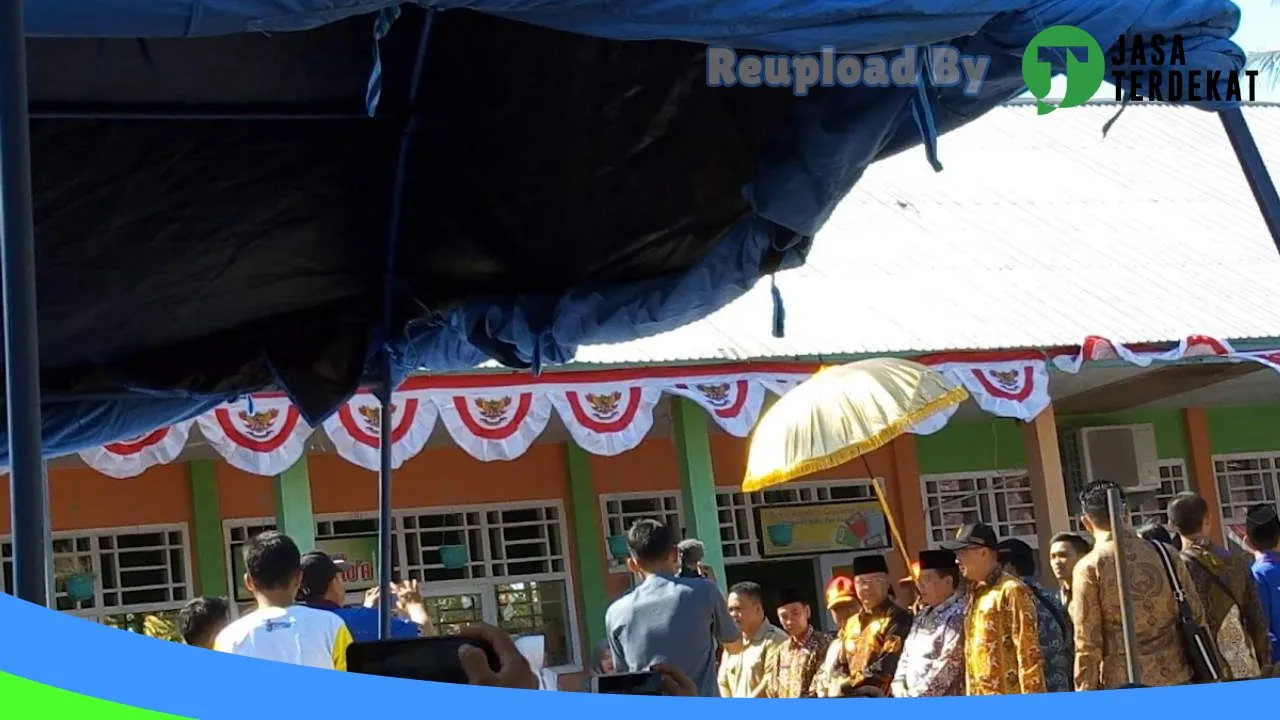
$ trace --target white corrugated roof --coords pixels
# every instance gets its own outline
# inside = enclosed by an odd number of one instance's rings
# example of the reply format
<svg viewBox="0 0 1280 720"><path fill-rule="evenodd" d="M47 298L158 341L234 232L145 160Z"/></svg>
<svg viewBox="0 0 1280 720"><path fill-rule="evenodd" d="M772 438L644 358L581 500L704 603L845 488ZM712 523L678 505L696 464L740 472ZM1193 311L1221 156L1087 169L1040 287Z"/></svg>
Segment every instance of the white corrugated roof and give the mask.
<svg viewBox="0 0 1280 720"><path fill-rule="evenodd" d="M786 338L771 337L772 306L767 279L735 302L702 321L662 335L624 343L581 347L575 364L711 361L1074 345L1090 334L1128 343L1174 341L1193 333L1235 339L1280 337L1280 259L1216 114L1180 106L1130 105L1104 140L1100 129L1119 107L1104 103L1037 116L1032 105L1009 105L938 141L943 173L934 173L918 148L873 165L819 234L805 266L776 276L786 309ZM1280 179L1280 106L1252 106L1245 113L1273 177Z"/></svg>

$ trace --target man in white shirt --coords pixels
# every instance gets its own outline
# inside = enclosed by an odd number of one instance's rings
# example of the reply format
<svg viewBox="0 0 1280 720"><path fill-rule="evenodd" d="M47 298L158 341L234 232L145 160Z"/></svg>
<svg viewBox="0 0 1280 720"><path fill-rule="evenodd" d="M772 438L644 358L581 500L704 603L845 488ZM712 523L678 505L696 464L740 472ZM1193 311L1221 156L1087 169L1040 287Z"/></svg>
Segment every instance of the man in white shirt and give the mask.
<svg viewBox="0 0 1280 720"><path fill-rule="evenodd" d="M219 633L214 644L214 650L255 658L325 669L346 670L346 649L352 642L352 637L342 618L335 613L294 604L302 578L301 553L291 538L271 530L254 537L244 549L246 574L242 580L257 602L257 609L234 622Z"/></svg>

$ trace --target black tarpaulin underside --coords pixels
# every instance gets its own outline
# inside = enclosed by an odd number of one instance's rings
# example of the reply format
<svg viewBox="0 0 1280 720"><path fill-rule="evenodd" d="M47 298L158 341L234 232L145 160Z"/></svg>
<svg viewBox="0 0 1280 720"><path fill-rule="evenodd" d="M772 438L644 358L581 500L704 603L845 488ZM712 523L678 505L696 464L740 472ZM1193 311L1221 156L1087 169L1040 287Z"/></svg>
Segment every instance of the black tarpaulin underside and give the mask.
<svg viewBox="0 0 1280 720"><path fill-rule="evenodd" d="M131 388L232 394L283 380L306 413L325 412L359 383L380 310L386 222L400 122L391 120L135 120L36 119L32 129L41 349L46 398L105 395ZM708 89L702 48L687 43L602 41L459 11L438 18L422 93L424 114L411 163L397 266L396 328L415 317L479 299L534 294L554 299L570 288L613 285L680 272L699 260L730 226L750 211L741 189L752 180L764 140L790 112L796 99L787 91ZM358 108L371 55L370 20L363 18L311 33L275 38L192 40L150 44L150 65L132 42L34 40L32 97L38 109L52 103L264 102L275 83L289 102L346 100ZM399 114L417 24L401 20L384 46L384 112ZM244 65L230 65L219 44L233 44Z"/></svg>

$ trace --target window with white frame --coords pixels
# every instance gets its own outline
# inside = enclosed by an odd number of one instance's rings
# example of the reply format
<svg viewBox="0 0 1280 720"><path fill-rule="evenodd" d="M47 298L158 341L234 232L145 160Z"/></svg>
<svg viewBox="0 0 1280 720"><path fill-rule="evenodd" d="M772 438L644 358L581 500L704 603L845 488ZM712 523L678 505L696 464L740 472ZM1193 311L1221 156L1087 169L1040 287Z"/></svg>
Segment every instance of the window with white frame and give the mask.
<svg viewBox="0 0 1280 720"><path fill-rule="evenodd" d="M1036 520L1029 476L1024 469L996 470L981 473L959 473L921 476L922 487L929 544L933 547L954 536L963 525L982 522L991 526L1000 538L1015 538L1023 541L1032 547L1037 547Z"/></svg>
<svg viewBox="0 0 1280 720"><path fill-rule="evenodd" d="M805 504L821 502L875 500L875 493L869 480L789 483L780 488L751 493L744 493L729 488L717 490L717 498L722 546L726 565L760 560L758 535L755 528L754 511L756 507Z"/></svg>
<svg viewBox="0 0 1280 720"><path fill-rule="evenodd" d="M253 603L235 569L244 547L251 538L259 534L276 529L274 518L255 518L224 521L224 531L226 543L226 565L231 587L233 588L238 612L242 613L252 609ZM320 541L353 538L377 538L378 521L376 515L371 513L353 513L320 516L315 521L315 540ZM393 532L392 555L393 567L397 567L399 559L396 522L393 516ZM348 593L348 602L357 602L361 599L358 593Z"/></svg>
<svg viewBox="0 0 1280 720"><path fill-rule="evenodd" d="M472 621L487 620L514 634L540 634L546 637L545 655L547 667L577 664L576 625L562 504L539 502L508 505L472 506L448 510L426 509L397 512L403 537L403 575L423 582L434 624L443 632L450 632Z"/></svg>
<svg viewBox="0 0 1280 720"><path fill-rule="evenodd" d="M1168 525L1167 509L1174 497L1178 494L1189 490L1185 463L1183 459L1168 459L1159 461L1158 467L1160 483L1159 488L1153 493L1141 495L1130 505L1130 519L1135 529L1147 524Z"/></svg>
<svg viewBox="0 0 1280 720"><path fill-rule="evenodd" d="M55 608L92 621L141 632L145 616L153 615L172 621L181 607L191 596L190 562L187 529L184 524L174 524L58 533L52 534L53 594ZM13 544L6 540L0 544L1 590L9 590L13 584ZM77 576L92 579L85 597L78 597L67 587Z"/></svg>
<svg viewBox="0 0 1280 720"><path fill-rule="evenodd" d="M577 664L576 626L562 504L537 502L442 509L395 510L392 529L393 577L418 579L429 616L438 632L451 635L467 625L485 620L515 634L545 634L547 667ZM316 540L377 536L377 517L370 513L317 516ZM228 573L232 566L231 560L255 534L276 528L272 518L232 520L225 523ZM460 554L463 561L459 568L445 562L445 554Z"/></svg>
<svg viewBox="0 0 1280 720"><path fill-rule="evenodd" d="M684 526L682 515L681 493L677 490L667 492L617 493L600 496L603 531L608 551L607 541L610 537L625 536L632 524L643 519L653 519L680 530L680 536L684 536ZM627 572L626 562L615 558L608 552L607 557L610 572Z"/></svg>
<svg viewBox="0 0 1280 720"><path fill-rule="evenodd" d="M1277 500L1280 495L1280 453L1250 453L1246 454L1214 455L1213 460L1223 522L1227 526L1244 524L1246 511L1252 505L1263 503L1277 505Z"/></svg>

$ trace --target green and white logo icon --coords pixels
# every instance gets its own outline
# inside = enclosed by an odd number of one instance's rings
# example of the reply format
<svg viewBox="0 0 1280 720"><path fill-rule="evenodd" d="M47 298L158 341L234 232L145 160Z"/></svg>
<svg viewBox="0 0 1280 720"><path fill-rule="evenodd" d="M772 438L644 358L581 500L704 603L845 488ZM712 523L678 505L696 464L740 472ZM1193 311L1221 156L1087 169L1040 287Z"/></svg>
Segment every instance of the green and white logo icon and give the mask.
<svg viewBox="0 0 1280 720"><path fill-rule="evenodd" d="M1022 59L1022 74L1029 91L1036 97L1038 114L1047 114L1057 108L1067 108L1083 105L1097 92L1103 81L1105 70L1105 60L1102 49L1096 39L1076 26L1059 25L1047 28L1039 32L1028 45ZM1052 62L1041 60L1041 50L1055 50L1066 58L1066 88L1063 98L1054 104L1044 101L1051 90L1053 74Z"/></svg>

